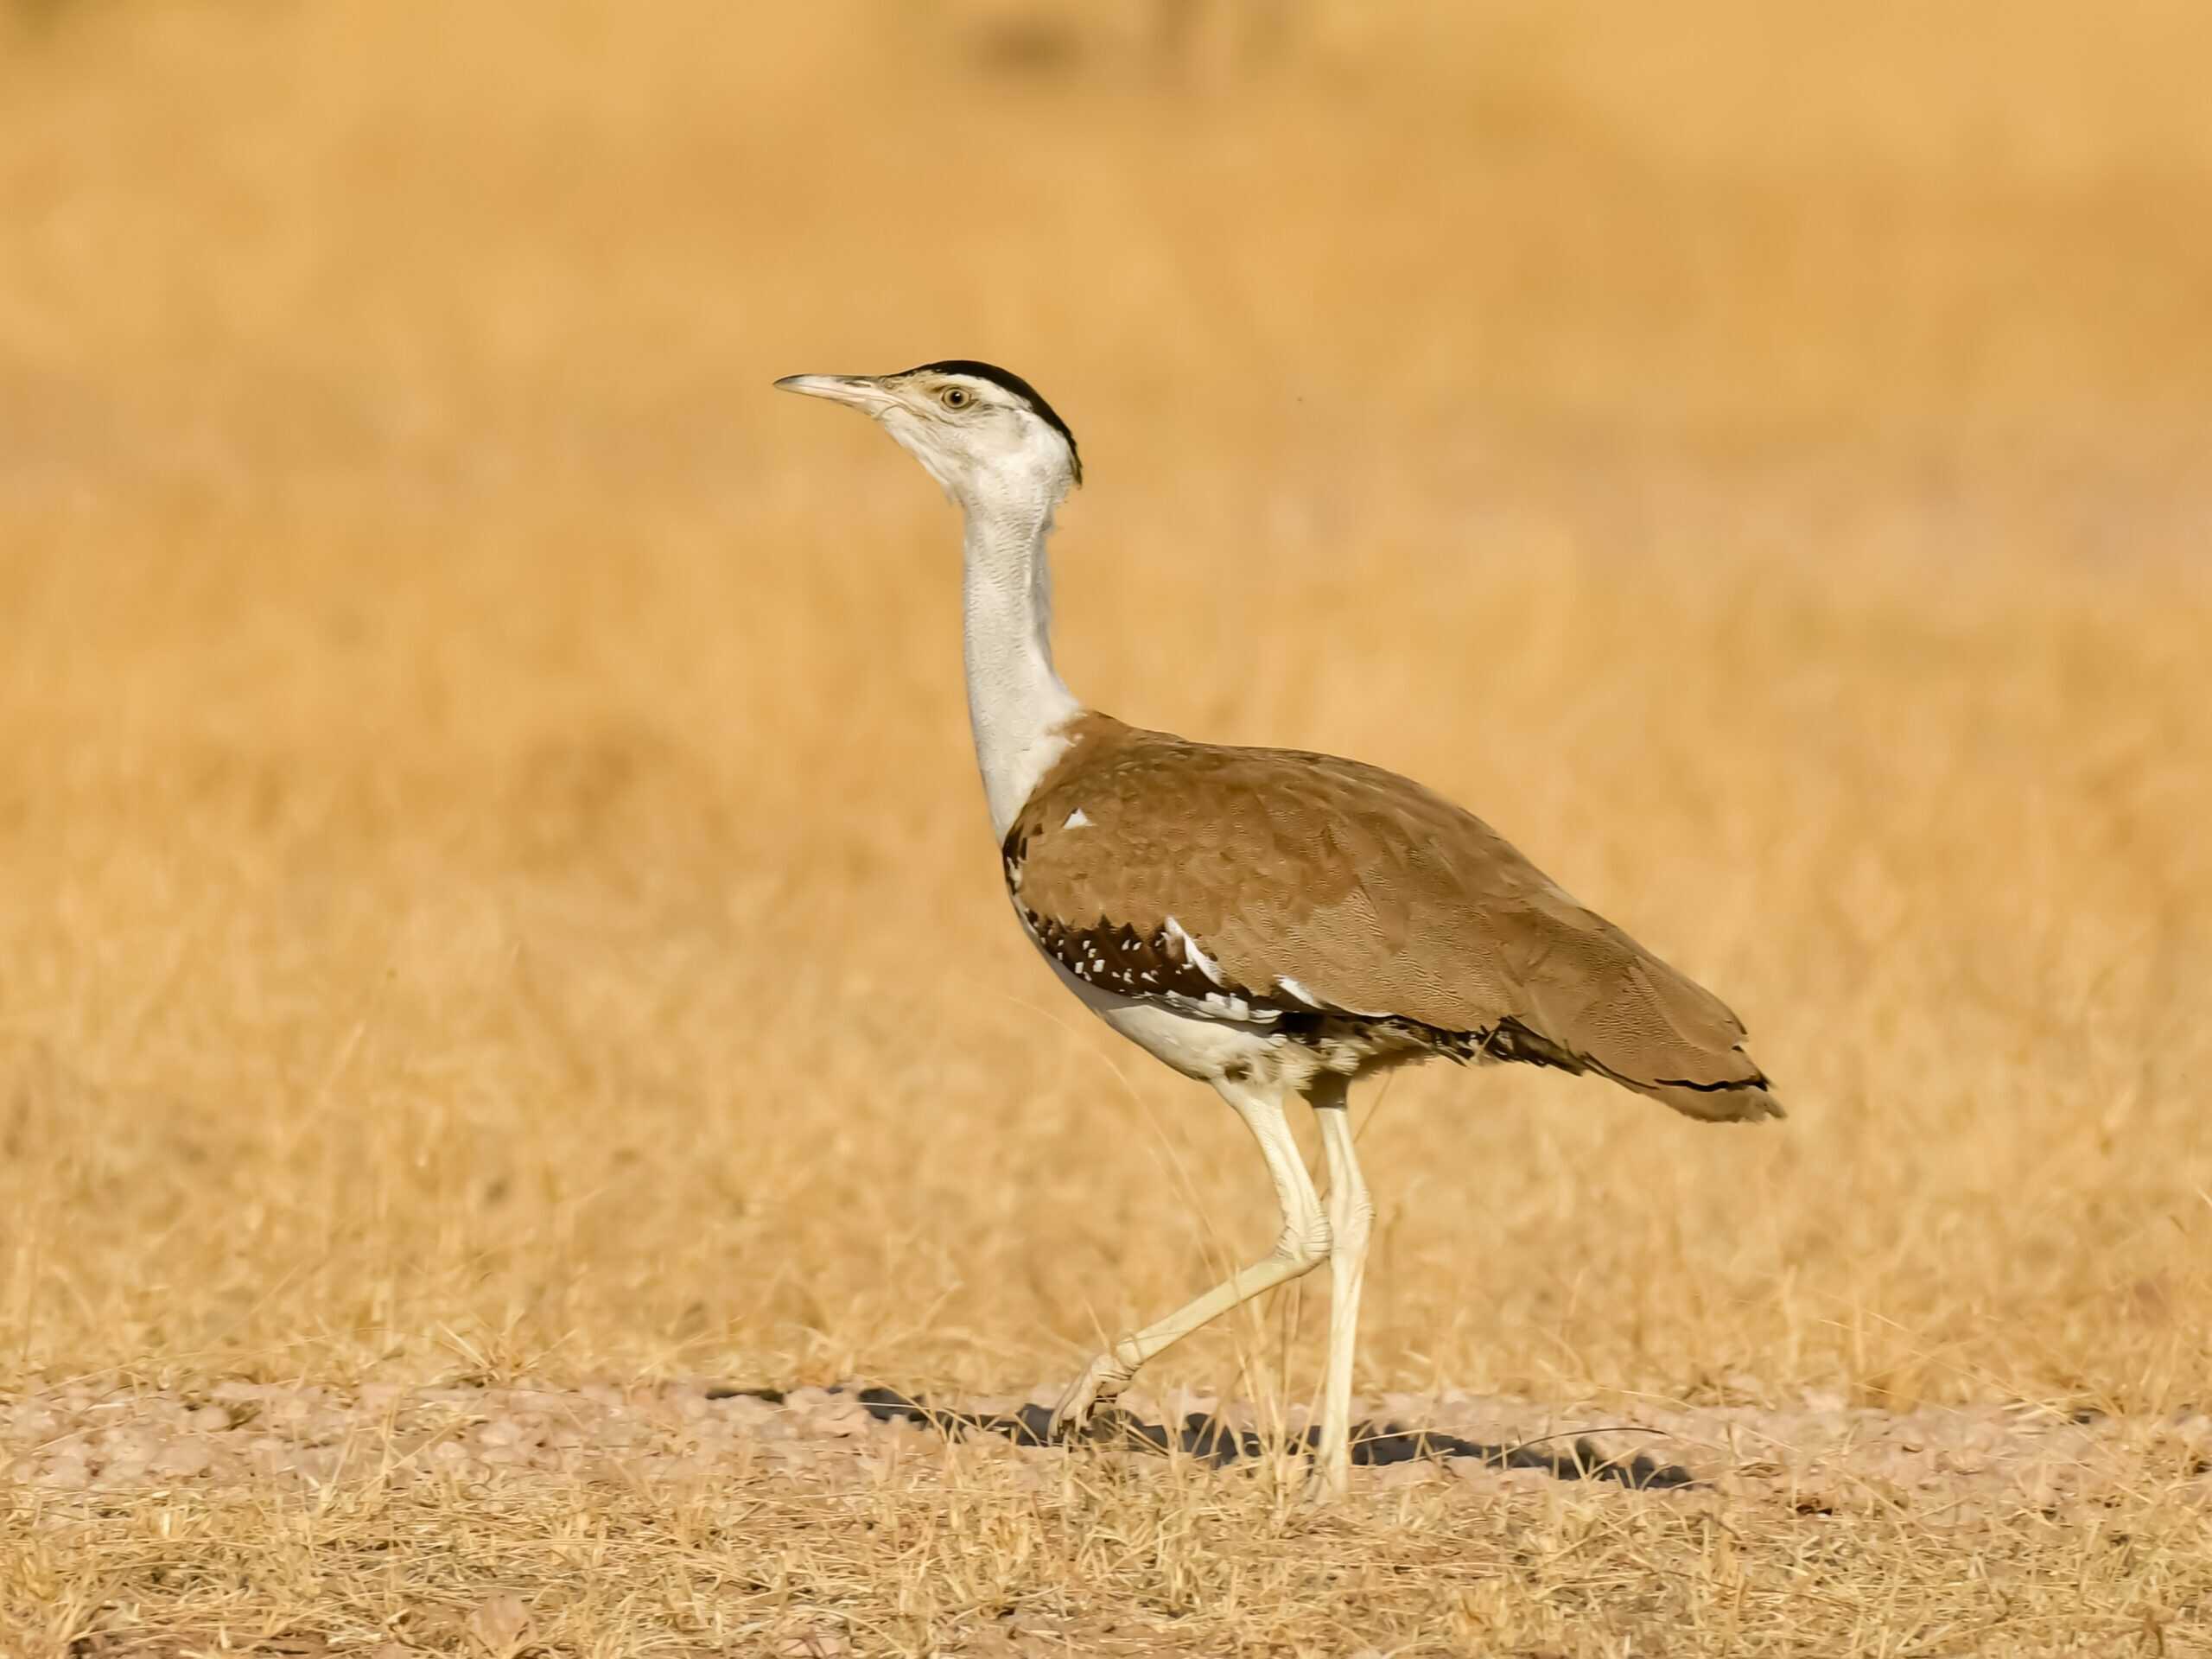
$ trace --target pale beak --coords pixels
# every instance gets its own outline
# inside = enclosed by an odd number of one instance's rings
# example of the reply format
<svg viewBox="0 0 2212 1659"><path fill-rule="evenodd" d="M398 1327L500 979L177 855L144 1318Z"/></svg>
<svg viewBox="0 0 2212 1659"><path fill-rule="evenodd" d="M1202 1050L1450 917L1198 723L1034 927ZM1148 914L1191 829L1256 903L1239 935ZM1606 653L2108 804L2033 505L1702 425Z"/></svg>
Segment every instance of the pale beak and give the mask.
<svg viewBox="0 0 2212 1659"><path fill-rule="evenodd" d="M772 383L776 389L822 398L858 408L874 416L894 400L876 378L861 376L804 374L784 377Z"/></svg>

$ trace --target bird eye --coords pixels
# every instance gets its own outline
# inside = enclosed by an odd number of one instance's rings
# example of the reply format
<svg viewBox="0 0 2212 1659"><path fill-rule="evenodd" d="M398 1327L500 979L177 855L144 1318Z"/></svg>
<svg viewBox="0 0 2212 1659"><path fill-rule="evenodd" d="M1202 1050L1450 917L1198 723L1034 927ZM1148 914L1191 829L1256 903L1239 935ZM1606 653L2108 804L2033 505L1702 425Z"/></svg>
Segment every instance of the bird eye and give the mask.
<svg viewBox="0 0 2212 1659"><path fill-rule="evenodd" d="M972 400L972 394L967 388L957 385L945 387L940 393L940 399L944 406L950 410L960 410L969 406Z"/></svg>

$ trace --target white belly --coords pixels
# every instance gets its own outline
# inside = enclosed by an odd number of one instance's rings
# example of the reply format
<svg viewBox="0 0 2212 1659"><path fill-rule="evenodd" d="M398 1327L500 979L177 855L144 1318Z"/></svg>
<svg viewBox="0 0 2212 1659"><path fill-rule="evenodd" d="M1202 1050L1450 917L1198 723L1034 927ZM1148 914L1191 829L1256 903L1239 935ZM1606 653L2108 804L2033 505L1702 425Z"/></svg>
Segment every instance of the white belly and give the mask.
<svg viewBox="0 0 2212 1659"><path fill-rule="evenodd" d="M1176 1071L1192 1078L1216 1084L1224 1080L1281 1080L1294 1089L1301 1089L1321 1067L1317 1055L1261 1025L1189 1014L1153 1001L1130 998L1084 982L1049 956L1046 959L1063 984L1116 1032Z"/></svg>

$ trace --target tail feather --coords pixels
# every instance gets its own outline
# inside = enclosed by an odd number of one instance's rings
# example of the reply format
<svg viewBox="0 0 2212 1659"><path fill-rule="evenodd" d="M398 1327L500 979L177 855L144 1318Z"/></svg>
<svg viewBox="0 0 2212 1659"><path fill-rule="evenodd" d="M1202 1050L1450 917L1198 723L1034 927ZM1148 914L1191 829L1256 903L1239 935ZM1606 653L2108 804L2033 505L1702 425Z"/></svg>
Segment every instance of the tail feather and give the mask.
<svg viewBox="0 0 2212 1659"><path fill-rule="evenodd" d="M1739 1045L1732 1047L1725 1058L1739 1074L1711 1082L1663 1077L1643 1078L1621 1071L1592 1053L1580 1052L1550 1038L1520 1019L1509 1018L1499 1024L1481 1044L1481 1052L1488 1058L1557 1068L1577 1075L1592 1071L1620 1085L1657 1100L1689 1116L1708 1122L1751 1122L1786 1116L1785 1109L1771 1091L1770 1084Z"/></svg>
<svg viewBox="0 0 2212 1659"><path fill-rule="evenodd" d="M1768 1080L1762 1075L1747 1081L1702 1085L1666 1080L1648 1084L1617 1077L1624 1085L1660 1101L1684 1115L1707 1122L1756 1122L1788 1116L1781 1102L1771 1093Z"/></svg>
<svg viewBox="0 0 2212 1659"><path fill-rule="evenodd" d="M1746 1052L1745 1025L1719 998L1648 950L1616 926L1561 896L1543 909L1545 948L1531 956L1523 983L1528 1005L1520 1023L1541 1035L1545 1064L1561 1065L1561 1057L1689 1116L1707 1122L1747 1122L1785 1115L1765 1076Z"/></svg>

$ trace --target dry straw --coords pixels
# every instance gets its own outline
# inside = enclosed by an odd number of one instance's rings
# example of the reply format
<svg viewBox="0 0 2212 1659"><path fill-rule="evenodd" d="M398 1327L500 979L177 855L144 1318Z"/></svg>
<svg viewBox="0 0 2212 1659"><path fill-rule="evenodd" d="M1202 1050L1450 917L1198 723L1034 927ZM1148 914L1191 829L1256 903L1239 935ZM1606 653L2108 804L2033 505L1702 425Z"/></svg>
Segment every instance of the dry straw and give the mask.
<svg viewBox="0 0 2212 1659"><path fill-rule="evenodd" d="M0 1654L424 1648L461 1654L868 1652L2176 1654L2202 1640L2210 1545L2188 1412L2207 1398L2212 1164L2202 1098L2212 973L2212 603L2204 583L2212 281L2200 6L1885 9L1300 6L1176 12L874 6L512 10L448 3L43 6L0 29L0 1406L61 1415L0 1446ZM1178 1300L1267 1236L1268 1200L1230 1118L1065 1007L1006 912L965 750L948 510L873 434L797 418L772 376L976 353L1031 375L1082 433L1090 480L1063 521L1060 660L1101 706L1173 730L1361 753L1467 801L1583 896L1739 1005L1793 1110L1776 1133L1717 1135L1586 1082L1441 1071L1396 1081L1362 1128L1380 1216L1361 1389L1495 1396L1570 1429L1698 1406L1742 1430L1675 1452L1740 1484L1685 1496L1436 1474L1309 1516L1267 1474L898 1440L775 1471L752 1439L673 1481L605 1465L420 1483L381 1471L417 1420L397 1408L327 1484L163 1476L102 1488L95 1412L238 1383L360 1391L473 1377L563 1389L694 1377L791 1387L859 1375L957 1395L1052 1385L1105 1332ZM2098 1470L1976 1500L1758 1435L1811 1398L1835 1432L1878 1438L1910 1411L1992 1413L2024 1435L2098 1411ZM1318 1308L1288 1297L1147 1378L1294 1410L1315 1372ZM36 1484L53 1436L83 1433L88 1485Z"/></svg>

